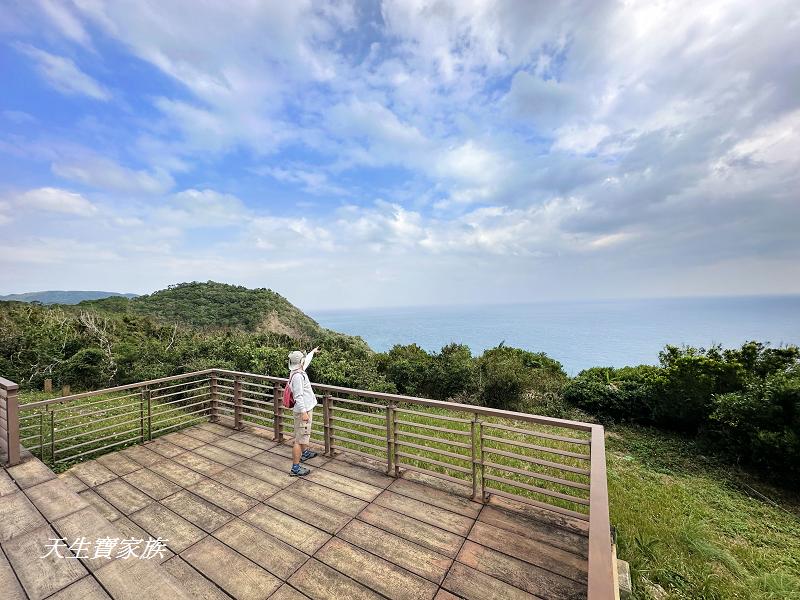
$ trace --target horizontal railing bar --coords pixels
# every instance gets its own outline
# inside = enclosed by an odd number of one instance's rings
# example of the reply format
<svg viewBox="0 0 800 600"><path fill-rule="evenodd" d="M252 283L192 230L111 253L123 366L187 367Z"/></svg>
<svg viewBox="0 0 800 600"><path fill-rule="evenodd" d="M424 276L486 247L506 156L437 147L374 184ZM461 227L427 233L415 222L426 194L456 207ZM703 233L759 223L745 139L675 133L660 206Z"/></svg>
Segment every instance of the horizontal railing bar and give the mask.
<svg viewBox="0 0 800 600"><path fill-rule="evenodd" d="M448 402L400 395L381 392L376 392L323 384L315 384L316 389L348 395L349 394L388 401L401 402L476 414L487 416L554 426L583 431L592 431L593 424L536 415L532 415L510 411L476 406L470 406ZM225 369L213 369L217 373L254 377L264 380L285 384L287 378L283 378L233 371Z"/></svg>
<svg viewBox="0 0 800 600"><path fill-rule="evenodd" d="M486 421L482 421L482 426L485 428L494 428L506 431L515 432L553 440L588 446L590 443L588 439L582 439L556 435L543 432L514 427Z"/></svg>
<svg viewBox="0 0 800 600"><path fill-rule="evenodd" d="M274 412L252 406L244 405L242 407L242 412L245 413L249 411L255 411L257 412L274 416Z"/></svg>
<svg viewBox="0 0 800 600"><path fill-rule="evenodd" d="M503 484L524 489L528 491L547 496L570 502L581 505L589 506L589 500L575 496L554 491L513 480L488 474L484 474L484 479L488 481L492 481Z"/></svg>
<svg viewBox="0 0 800 600"><path fill-rule="evenodd" d="M104 414L111 410L117 410L123 408L128 408L132 406L141 406L141 400L137 400L137 401L122 405L115 406L100 410L87 413L80 413L58 418L58 423L70 422L79 419L97 415ZM110 415L105 418L113 418L116 416L121 416L128 413L120 413L116 415ZM95 419L93 422L101 421L106 419Z"/></svg>
<svg viewBox="0 0 800 600"><path fill-rule="evenodd" d="M384 452L386 451L386 446L378 446L368 443L337 435L334 433L331 434L331 438L336 440L355 444L361 446L370 448Z"/></svg>
<svg viewBox="0 0 800 600"><path fill-rule="evenodd" d="M223 392L220 392L218 391L214 393L218 396L226 397L230 398L234 398L234 395Z"/></svg>
<svg viewBox="0 0 800 600"><path fill-rule="evenodd" d="M467 462L472 462L471 456L465 455L427 446L404 441L399 439L395 441L396 445L430 452L457 459L463 460Z"/></svg>
<svg viewBox="0 0 800 600"><path fill-rule="evenodd" d="M589 521L589 515L585 513L563 508L549 503L538 501L528 497L493 488L486 488L492 495L496 495L512 499L529 504L536 507L558 513L559 514L572 517L584 521Z"/></svg>
<svg viewBox="0 0 800 600"><path fill-rule="evenodd" d="M216 385L217 390L218 389L225 389L233 391L235 387L231 386L224 385L217 383Z"/></svg>
<svg viewBox="0 0 800 600"><path fill-rule="evenodd" d="M160 395L151 395L151 399L155 400L174 396L182 394L189 394L206 388L210 388L210 384L206 383L206 384L190 389L180 390L166 394Z"/></svg>
<svg viewBox="0 0 800 600"><path fill-rule="evenodd" d="M56 403L61 403L94 396L120 391L148 386L167 381L172 381L214 373L215 369L204 370L180 375L176 375L147 381L108 388L90 392L86 392L57 398L44 400L24 405L20 405L29 409Z"/></svg>
<svg viewBox="0 0 800 600"><path fill-rule="evenodd" d="M152 418L154 419L161 416L165 414L171 413L204 404L206 404L210 401L208 399L204 399L204 400L194 403L176 407L167 410L159 411L152 411Z"/></svg>
<svg viewBox="0 0 800 600"><path fill-rule="evenodd" d="M55 463L60 463L70 461L86 455L91 454L117 446L121 444L126 444L132 441L141 439L139 435L96 448L91 449L83 452L58 459L53 458Z"/></svg>
<svg viewBox="0 0 800 600"><path fill-rule="evenodd" d="M540 446L506 438L501 438L487 435L483 435L483 439L529 449L556 454L562 456L574 458L588 461L590 458L590 454L578 453L545 446Z"/></svg>
<svg viewBox="0 0 800 600"><path fill-rule="evenodd" d="M152 434L161 433L168 430L178 428L185 428L191 426L204 419L195 418L185 423L178 423L157 429L152 431ZM196 415L197 414L203 411L197 411Z"/></svg>
<svg viewBox="0 0 800 600"><path fill-rule="evenodd" d="M378 425L373 423L365 422L358 421L341 417L337 417L331 414L330 419L332 421L342 422L365 427L375 430L385 431L386 428L385 425Z"/></svg>
<svg viewBox="0 0 800 600"><path fill-rule="evenodd" d="M470 468L466 468L459 465L428 458L422 456L409 453L399 452L399 451L395 453L399 457L403 457L418 461L418 462L434 464L460 472L471 475L472 472ZM399 462L398 465L405 465L405 463Z"/></svg>
<svg viewBox="0 0 800 600"><path fill-rule="evenodd" d="M366 458L370 459L377 462L386 462L386 458L387 457L368 453L355 449L346 447L336 447L335 450L337 452L348 454L348 453L357 455ZM381 451L385 454L387 450L384 446Z"/></svg>
<svg viewBox="0 0 800 600"><path fill-rule="evenodd" d="M489 447L483 447L483 452L503 456L509 458L542 466L545 466L588 476L590 472L589 470L571 466L566 464L553 462L534 458L529 456L519 455Z"/></svg>
<svg viewBox="0 0 800 600"><path fill-rule="evenodd" d="M77 409L82 409L106 403L111 403L115 401L140 396L140 392L138 391L132 394L128 394L106 398L76 405L67 405L57 408L50 408L48 405L47 409L50 412L58 414L68 410L73 411ZM31 406L29 404L24 406Z"/></svg>
<svg viewBox="0 0 800 600"><path fill-rule="evenodd" d="M256 391L257 390L246 389L242 388L242 394L250 394L262 397L272 398L274 396L271 394L269 394Z"/></svg>
<svg viewBox="0 0 800 600"><path fill-rule="evenodd" d="M448 474L404 463L401 464L403 469L427 474L438 478L442 478L451 482L466 486L471 483L471 479L461 478L455 477Z"/></svg>
<svg viewBox="0 0 800 600"><path fill-rule="evenodd" d="M183 386L192 385L198 383L205 383L207 386L209 383L209 378L200 378L175 384L150 388L151 393L156 392L160 392L165 390L172 389Z"/></svg>
<svg viewBox="0 0 800 600"><path fill-rule="evenodd" d="M331 399L334 403L339 402L343 403L359 405L369 407L385 410L388 406L380 404L367 402L359 400L353 400L337 397L331 397Z"/></svg>
<svg viewBox="0 0 800 600"><path fill-rule="evenodd" d="M350 414L358 415L376 419L385 419L385 414L366 413L366 412L342 408L335 405L331 407L331 412L338 411Z"/></svg>
<svg viewBox="0 0 800 600"><path fill-rule="evenodd" d="M161 423L167 421L172 421L178 418L182 417L186 417L207 412L211 410L210 407L206 407L197 410L177 415L169 416L164 418L158 419L153 419L151 424L156 424Z"/></svg>
<svg viewBox="0 0 800 600"><path fill-rule="evenodd" d="M467 449L472 449L471 445L463 442L459 442L442 438L438 438L431 436L404 431L397 429L396 431L397 435L400 435L412 437L416 439L421 439L437 443L450 445Z"/></svg>
<svg viewBox="0 0 800 600"><path fill-rule="evenodd" d="M141 431L139 426L135 428L123 431L116 432L110 435L92 439L82 443L66 447L67 448L60 448L56 447L54 450L54 454L62 454L69 450L86 446L95 443L121 436L134 431ZM57 441L62 442L65 440L63 439ZM74 437L64 439L75 439Z"/></svg>
<svg viewBox="0 0 800 600"><path fill-rule="evenodd" d="M456 417L452 417L435 413L429 413L400 408L394 409L398 413L410 414L436 420L443 420L452 422L467 423L471 423L470 419Z"/></svg>
<svg viewBox="0 0 800 600"><path fill-rule="evenodd" d="M244 395L244 391L241 397L243 402L245 401L256 404L261 405L273 407L274 403L270 401L264 401L252 398L248 396ZM247 391L248 394L255 393L251 391Z"/></svg>
<svg viewBox="0 0 800 600"><path fill-rule="evenodd" d="M243 380L240 380L242 385L245 385L269 390L273 392L274 394L274 385L270 385L270 386L248 381L245 379L241 379Z"/></svg>
<svg viewBox="0 0 800 600"><path fill-rule="evenodd" d="M351 429L339 426L335 428L335 431L341 431L362 436L370 439L374 439L380 441L384 441L386 440L385 436L380 436Z"/></svg>
<svg viewBox="0 0 800 600"><path fill-rule="evenodd" d="M590 490L590 485L552 476L547 475L540 473L488 461L483 461L484 467L508 471L514 473L563 485L583 490Z"/></svg>
<svg viewBox="0 0 800 600"><path fill-rule="evenodd" d="M195 399L205 397L207 401L210 401L210 392L204 392L192 396L184 398L180 398L166 402L161 402L153 403L154 408L165 406L180 405L179 403L183 402L187 402Z"/></svg>
<svg viewBox="0 0 800 600"><path fill-rule="evenodd" d="M436 426L397 419L395 421L396 424L427 429L467 437L471 435L471 430L457 430Z"/></svg>
<svg viewBox="0 0 800 600"><path fill-rule="evenodd" d="M58 441L62 442L82 437L85 437L91 434L111 429L134 422L140 422L140 418L138 416L137 418L119 422L99 428L93 429L91 431L63 437L58 437ZM56 428L55 433L61 433L61 429ZM140 411L133 411L127 414L132 414ZM74 429L74 425L73 427L64 430Z"/></svg>
<svg viewBox="0 0 800 600"><path fill-rule="evenodd" d="M136 402L137 410L129 411L97 419L93 419L88 423L80 423L66 427L57 427L57 431L60 433L73 430L77 428L84 428L88 425L92 425L97 423L101 423L109 420L134 414L141 414L141 406ZM92 428L92 431L100 431L101 429ZM61 438L62 440L71 438ZM121 422L125 424L125 421Z"/></svg>

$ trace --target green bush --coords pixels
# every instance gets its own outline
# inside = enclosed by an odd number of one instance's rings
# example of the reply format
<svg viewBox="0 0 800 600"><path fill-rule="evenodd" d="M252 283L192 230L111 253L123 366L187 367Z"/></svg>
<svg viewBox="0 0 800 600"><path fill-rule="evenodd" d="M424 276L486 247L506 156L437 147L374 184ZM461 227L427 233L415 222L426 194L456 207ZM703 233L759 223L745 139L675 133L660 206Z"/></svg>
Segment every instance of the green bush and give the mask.
<svg viewBox="0 0 800 600"><path fill-rule="evenodd" d="M478 361L480 390L479 395L480 404L490 407L512 410L516 410L523 405L526 393L532 389L538 381L544 378L567 378L561 364L543 353L536 353L501 345L495 348L485 351Z"/></svg>
<svg viewBox="0 0 800 600"><path fill-rule="evenodd" d="M661 370L657 367L643 365L638 367L612 368L594 368L583 371L564 388L564 397L566 401L603 419L618 421L650 422L653 418L653 407L657 402L664 383Z"/></svg>

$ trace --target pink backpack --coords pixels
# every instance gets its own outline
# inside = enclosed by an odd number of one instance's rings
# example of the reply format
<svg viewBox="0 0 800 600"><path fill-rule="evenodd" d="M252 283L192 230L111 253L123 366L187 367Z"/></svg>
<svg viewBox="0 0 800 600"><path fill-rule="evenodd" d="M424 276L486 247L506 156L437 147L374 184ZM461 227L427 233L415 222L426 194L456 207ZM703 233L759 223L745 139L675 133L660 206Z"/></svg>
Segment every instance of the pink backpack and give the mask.
<svg viewBox="0 0 800 600"><path fill-rule="evenodd" d="M286 408L293 408L295 404L295 401L291 387L291 380L294 375L299 373L299 371L294 371L296 372L291 373L289 378L284 388L283 393L283 406Z"/></svg>

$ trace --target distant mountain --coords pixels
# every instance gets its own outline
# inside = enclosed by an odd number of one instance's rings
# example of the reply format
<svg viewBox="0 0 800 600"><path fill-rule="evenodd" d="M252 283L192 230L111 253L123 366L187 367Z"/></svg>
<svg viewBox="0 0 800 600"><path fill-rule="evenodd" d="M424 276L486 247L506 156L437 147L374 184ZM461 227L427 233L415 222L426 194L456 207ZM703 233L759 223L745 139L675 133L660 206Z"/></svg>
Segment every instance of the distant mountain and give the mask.
<svg viewBox="0 0 800 600"><path fill-rule="evenodd" d="M96 300L111 297L135 298L135 294L126 294L114 292L94 291L42 291L40 292L31 292L18 294L0 295L0 301L39 302L43 304L77 304L83 301L92 300Z"/></svg>
<svg viewBox="0 0 800 600"><path fill-rule="evenodd" d="M166 289L133 298L115 297L82 302L79 306L109 313L142 315L168 322L179 322L196 327L211 328L228 328L254 332L269 332L283 334L293 337L311 337L320 335L323 330L319 324L276 292L264 288L252 289L210 281L205 283L195 282L172 285Z"/></svg>

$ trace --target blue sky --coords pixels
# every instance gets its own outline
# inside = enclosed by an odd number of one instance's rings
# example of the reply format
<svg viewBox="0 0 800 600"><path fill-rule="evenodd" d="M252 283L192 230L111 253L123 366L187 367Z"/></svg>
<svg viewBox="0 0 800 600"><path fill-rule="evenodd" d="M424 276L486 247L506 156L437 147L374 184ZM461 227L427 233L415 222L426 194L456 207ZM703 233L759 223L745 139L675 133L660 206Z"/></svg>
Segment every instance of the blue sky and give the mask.
<svg viewBox="0 0 800 600"><path fill-rule="evenodd" d="M182 281L211 280L275 289L303 308L534 301L556 299L800 292L800 54L800 5L791 1L537 3L524 1L245 2L14 0L0 4L0 293L55 289L100 289L145 293Z"/></svg>

